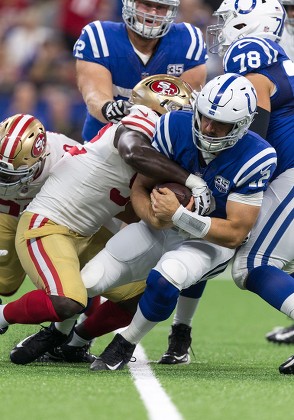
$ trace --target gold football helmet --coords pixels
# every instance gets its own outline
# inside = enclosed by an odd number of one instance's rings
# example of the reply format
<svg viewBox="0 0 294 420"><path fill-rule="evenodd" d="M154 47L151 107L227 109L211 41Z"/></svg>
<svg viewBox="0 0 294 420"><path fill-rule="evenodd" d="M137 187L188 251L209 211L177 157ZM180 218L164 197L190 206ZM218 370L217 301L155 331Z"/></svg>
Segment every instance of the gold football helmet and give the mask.
<svg viewBox="0 0 294 420"><path fill-rule="evenodd" d="M0 196L10 196L16 193L26 193L28 184L32 181L40 169L46 153L46 135L45 128L38 119L30 115L17 114L6 119L0 123Z"/></svg>
<svg viewBox="0 0 294 420"><path fill-rule="evenodd" d="M190 107L190 102L192 91L192 89L189 84L177 77L164 74L159 74L146 77L142 80L134 87L129 101L134 104L140 105L144 105L150 108L160 114L164 114L168 112Z"/></svg>

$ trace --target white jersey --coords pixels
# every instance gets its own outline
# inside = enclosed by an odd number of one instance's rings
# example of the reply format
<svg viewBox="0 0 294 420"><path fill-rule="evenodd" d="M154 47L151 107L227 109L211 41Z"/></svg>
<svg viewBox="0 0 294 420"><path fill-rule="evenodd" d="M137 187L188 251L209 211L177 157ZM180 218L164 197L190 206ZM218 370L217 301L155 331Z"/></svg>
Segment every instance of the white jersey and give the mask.
<svg viewBox="0 0 294 420"><path fill-rule="evenodd" d="M133 106L129 115L122 119L119 124L109 124L101 129L96 137L87 144L78 146L66 153L63 159L57 164L40 192L27 208L27 210L48 218L58 224L66 226L71 230L83 236L91 236L108 220L122 211L130 198L130 188L136 172L122 159L113 143L117 129L122 124L128 128L142 132L151 140L155 131L155 125L158 115L145 106Z"/></svg>
<svg viewBox="0 0 294 420"><path fill-rule="evenodd" d="M33 199L40 190L48 177L51 169L62 157L66 151L67 151L72 147L79 144L79 143L69 138L64 135L52 132L46 132L47 138L46 157L43 169L39 176L31 182L25 192L16 192L14 196L0 196L0 213L8 214L15 217L19 217L21 213Z"/></svg>
<svg viewBox="0 0 294 420"><path fill-rule="evenodd" d="M281 40L279 44L284 50L288 56L293 62L294 60L294 34L289 33L288 29L287 31L287 26L285 26Z"/></svg>

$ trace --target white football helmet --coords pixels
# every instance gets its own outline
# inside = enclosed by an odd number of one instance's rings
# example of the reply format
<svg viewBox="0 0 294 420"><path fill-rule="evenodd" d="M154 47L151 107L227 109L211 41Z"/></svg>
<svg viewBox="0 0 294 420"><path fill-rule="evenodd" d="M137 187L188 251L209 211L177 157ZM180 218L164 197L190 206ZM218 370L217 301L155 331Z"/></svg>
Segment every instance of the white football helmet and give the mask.
<svg viewBox="0 0 294 420"><path fill-rule="evenodd" d="M131 96L129 100L131 104L143 105L147 106L161 115L171 111L182 109L188 109L190 107L190 102L192 91L192 89L189 84L177 77L164 74L159 74L146 77L142 80L133 88Z"/></svg>
<svg viewBox="0 0 294 420"><path fill-rule="evenodd" d="M122 14L123 19L126 24L131 30L145 38L151 39L155 38L159 38L167 34L170 29L171 25L175 19L180 1L181 0L150 0L150 3L154 3L156 7L156 5L161 5L168 6L167 12L165 16L155 14L139 12L136 7L136 0L122 0L123 3Z"/></svg>
<svg viewBox="0 0 294 420"><path fill-rule="evenodd" d="M290 34L294 35L294 17L289 17L288 10L288 8L289 6L294 7L294 0L281 0L281 2L285 8L287 15L285 22L285 25L287 29Z"/></svg>
<svg viewBox="0 0 294 420"><path fill-rule="evenodd" d="M194 140L197 148L203 151L213 153L219 152L235 145L236 142L244 136L247 132L256 112L257 104L257 95L254 87L250 81L244 77L233 73L228 73L217 77L207 83L197 96L194 107L194 121L193 125L194 133ZM232 130L224 137L213 137L206 135L201 132L201 120L202 114L208 118L219 122L232 124Z"/></svg>
<svg viewBox="0 0 294 420"><path fill-rule="evenodd" d="M286 13L284 8L278 0L224 0L218 9L212 15L217 16L218 20L217 25L211 25L207 27L207 42L208 48L211 53L218 53L221 57L230 45L236 40L250 35L257 36L279 42L283 32Z"/></svg>
<svg viewBox="0 0 294 420"><path fill-rule="evenodd" d="M6 119L0 123L0 196L10 196L15 193L26 194L27 190L27 186L34 178L40 169L46 153L46 133L44 127L38 119L30 115L17 114Z"/></svg>

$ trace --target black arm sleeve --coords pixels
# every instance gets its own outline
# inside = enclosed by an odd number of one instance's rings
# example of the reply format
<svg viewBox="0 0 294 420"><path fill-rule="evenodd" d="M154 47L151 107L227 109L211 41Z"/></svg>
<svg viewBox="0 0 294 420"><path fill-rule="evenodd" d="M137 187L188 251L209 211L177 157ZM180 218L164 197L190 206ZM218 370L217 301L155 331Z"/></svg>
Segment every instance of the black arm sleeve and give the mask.
<svg viewBox="0 0 294 420"><path fill-rule="evenodd" d="M265 139L266 139L267 133L270 117L270 112L262 108L258 107L257 108L257 114L256 114L252 124L251 124L249 129L254 132L258 134Z"/></svg>

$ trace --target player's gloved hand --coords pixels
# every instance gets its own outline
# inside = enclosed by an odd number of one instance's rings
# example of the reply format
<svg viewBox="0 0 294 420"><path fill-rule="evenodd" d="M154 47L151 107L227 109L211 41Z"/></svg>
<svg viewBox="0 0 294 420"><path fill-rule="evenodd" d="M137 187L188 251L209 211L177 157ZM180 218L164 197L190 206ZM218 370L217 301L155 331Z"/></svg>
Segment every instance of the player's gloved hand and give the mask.
<svg viewBox="0 0 294 420"><path fill-rule="evenodd" d="M4 250L0 249L0 258L2 256L6 256L8 254L8 250Z"/></svg>
<svg viewBox="0 0 294 420"><path fill-rule="evenodd" d="M129 101L125 100L118 100L116 101L109 101L104 104L101 110L102 114L106 120L112 123L117 123L124 117L129 114L132 105Z"/></svg>
<svg viewBox="0 0 294 420"><path fill-rule="evenodd" d="M213 211L215 207L215 201L208 187L204 187L206 188L198 189L200 188L195 188L192 190L192 194L194 198L195 206L195 212L200 215L204 216L207 215Z"/></svg>
<svg viewBox="0 0 294 420"><path fill-rule="evenodd" d="M186 186L191 189L195 204L195 212L200 215L206 215L213 211L215 207L215 201L211 193L211 192L206 183L201 177L196 175L190 174L185 183Z"/></svg>

